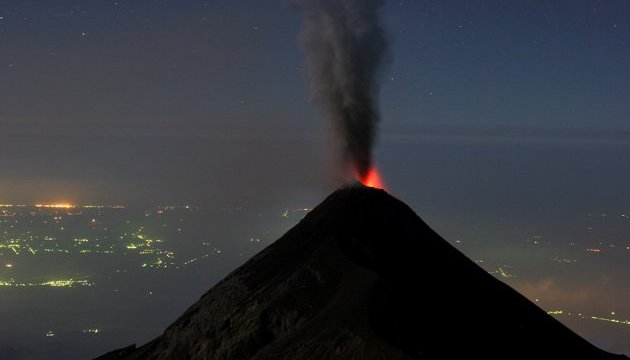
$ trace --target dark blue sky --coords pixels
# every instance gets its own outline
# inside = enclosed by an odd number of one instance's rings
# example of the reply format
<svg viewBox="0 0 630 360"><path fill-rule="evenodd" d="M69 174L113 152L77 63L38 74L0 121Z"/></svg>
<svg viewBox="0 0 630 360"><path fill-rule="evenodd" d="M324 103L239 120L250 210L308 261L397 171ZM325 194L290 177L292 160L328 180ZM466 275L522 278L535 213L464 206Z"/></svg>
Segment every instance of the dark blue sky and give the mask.
<svg viewBox="0 0 630 360"><path fill-rule="evenodd" d="M78 201L186 200L240 194L252 187L273 189L333 188L336 181L328 142L330 130L310 99L305 80L304 60L297 39L301 21L300 14L282 1L6 1L0 4L0 147L2 172L0 198L17 201L63 198ZM386 1L383 17L391 42L391 64L385 74L381 95L381 145L389 140L415 142L419 136L438 135L587 138L628 137L630 62L630 3L619 1ZM376 158L406 156L394 148L379 145Z"/></svg>
<svg viewBox="0 0 630 360"><path fill-rule="evenodd" d="M599 128L628 129L628 90L624 85L630 80L627 65L630 58L630 28L626 15L630 9L626 1L542 1L534 3L523 1L449 1L422 2L418 1L390 7L387 18L394 40L394 65L391 72L394 79L384 92L387 116L391 121L440 127L488 127Z"/></svg>

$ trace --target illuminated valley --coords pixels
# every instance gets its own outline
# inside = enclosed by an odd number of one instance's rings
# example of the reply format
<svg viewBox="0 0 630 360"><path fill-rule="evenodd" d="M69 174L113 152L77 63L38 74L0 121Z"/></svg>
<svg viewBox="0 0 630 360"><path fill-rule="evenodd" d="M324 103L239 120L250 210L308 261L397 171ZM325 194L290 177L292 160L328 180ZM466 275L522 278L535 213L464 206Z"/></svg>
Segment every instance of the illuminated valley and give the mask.
<svg viewBox="0 0 630 360"><path fill-rule="evenodd" d="M199 233L190 233L191 227L199 227L203 221L198 207L189 205L177 206L159 206L149 209L131 209L121 205L77 205L63 204L16 205L6 204L0 205L0 287L66 287L95 286L94 277L104 274L90 274L90 268L79 274L63 274L37 266L30 268L37 260L45 258L49 261L70 262L80 259L106 259L111 266L108 272L123 273L133 270L180 270L198 261L221 255L223 251L218 243L199 237ZM262 234L253 233L242 240L243 244L255 250L260 249ZM304 215L304 209L289 210L285 209L276 217L287 221ZM231 216L246 216L243 208L237 207L233 209L221 209L222 213ZM28 274L34 274L30 279Z"/></svg>

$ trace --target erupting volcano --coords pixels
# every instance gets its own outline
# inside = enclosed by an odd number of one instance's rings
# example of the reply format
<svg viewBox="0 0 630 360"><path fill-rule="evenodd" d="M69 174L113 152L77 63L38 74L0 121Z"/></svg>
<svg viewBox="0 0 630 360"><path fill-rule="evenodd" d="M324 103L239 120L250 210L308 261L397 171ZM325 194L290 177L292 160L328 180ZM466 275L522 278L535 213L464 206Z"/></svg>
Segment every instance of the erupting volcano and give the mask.
<svg viewBox="0 0 630 360"><path fill-rule="evenodd" d="M375 166L371 166L365 176L355 175L356 179L362 184L368 187L379 189L387 190L381 178L380 174L378 170Z"/></svg>

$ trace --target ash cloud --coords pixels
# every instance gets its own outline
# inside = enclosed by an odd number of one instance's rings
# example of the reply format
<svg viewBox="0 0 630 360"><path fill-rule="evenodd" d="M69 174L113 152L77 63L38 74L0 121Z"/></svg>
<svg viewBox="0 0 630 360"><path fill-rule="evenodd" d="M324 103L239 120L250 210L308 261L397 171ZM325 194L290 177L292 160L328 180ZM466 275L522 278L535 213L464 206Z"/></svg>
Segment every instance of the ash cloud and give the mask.
<svg viewBox="0 0 630 360"><path fill-rule="evenodd" d="M331 121L341 141L343 162L353 167L360 177L364 177L370 168L372 160L372 147L375 141L377 128L380 118L377 99L381 75L388 56L388 45L384 30L380 22L379 11L384 4L383 0L295 0L291 2L304 14L304 22L300 36L301 44L305 52L309 82L312 94L322 107L326 115Z"/></svg>

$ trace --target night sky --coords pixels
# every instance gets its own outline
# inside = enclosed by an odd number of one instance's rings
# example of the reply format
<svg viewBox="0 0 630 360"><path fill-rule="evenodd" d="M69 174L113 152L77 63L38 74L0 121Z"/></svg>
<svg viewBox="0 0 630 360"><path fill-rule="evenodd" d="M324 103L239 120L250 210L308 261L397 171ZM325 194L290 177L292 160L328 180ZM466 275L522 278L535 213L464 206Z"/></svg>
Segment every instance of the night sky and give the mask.
<svg viewBox="0 0 630 360"><path fill-rule="evenodd" d="M314 205L343 182L331 143L332 131L308 92L304 55L297 40L303 18L286 1L234 0L192 1L45 1L1 0L0 5L0 203L60 202L144 205L193 203L199 205L245 204L266 208L297 202ZM546 291L551 298L630 315L627 303L630 287L606 287L629 279L628 252L615 260L584 269L589 276L567 276L567 283L550 285L543 268L510 250L510 245L541 233L564 240L586 225L587 214L626 214L630 209L630 2L623 0L587 1L386 1L382 19L388 34L391 60L384 73L380 94L381 124L374 156L389 188L449 240L470 239L469 257L502 257L520 265L529 276L515 286L531 298ZM630 228L626 221L618 234L626 246ZM609 349L630 352L615 342Z"/></svg>
<svg viewBox="0 0 630 360"><path fill-rule="evenodd" d="M311 102L305 80L304 60L297 41L301 20L299 13L282 1L9 1L0 4L0 137L2 174L0 196L8 201L29 202L61 198L79 202L102 201L165 201L238 196L252 197L247 188L254 186L268 189L276 197L276 189L331 188L330 175L329 127ZM625 1L552 1L533 4L515 1L387 1L383 17L390 39L391 59L382 88L381 144L401 136L406 138L431 134L562 135L570 138L593 134L605 136L623 134L630 129L627 123L630 44L629 4ZM377 156L403 156L394 149L378 149Z"/></svg>

